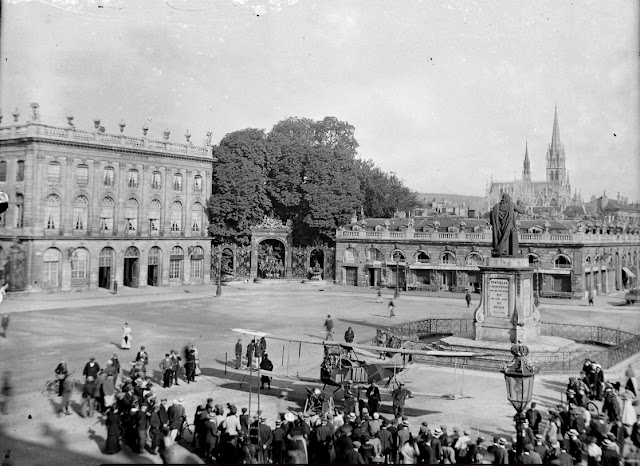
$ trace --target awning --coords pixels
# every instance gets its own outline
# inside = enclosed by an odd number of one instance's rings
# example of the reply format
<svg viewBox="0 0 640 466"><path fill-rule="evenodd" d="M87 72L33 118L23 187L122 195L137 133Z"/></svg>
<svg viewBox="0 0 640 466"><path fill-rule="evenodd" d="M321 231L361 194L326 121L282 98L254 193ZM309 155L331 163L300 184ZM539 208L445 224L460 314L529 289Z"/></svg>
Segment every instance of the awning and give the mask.
<svg viewBox="0 0 640 466"><path fill-rule="evenodd" d="M622 267L622 270L626 273L629 278L634 278L636 277L634 273L628 268L626 267Z"/></svg>

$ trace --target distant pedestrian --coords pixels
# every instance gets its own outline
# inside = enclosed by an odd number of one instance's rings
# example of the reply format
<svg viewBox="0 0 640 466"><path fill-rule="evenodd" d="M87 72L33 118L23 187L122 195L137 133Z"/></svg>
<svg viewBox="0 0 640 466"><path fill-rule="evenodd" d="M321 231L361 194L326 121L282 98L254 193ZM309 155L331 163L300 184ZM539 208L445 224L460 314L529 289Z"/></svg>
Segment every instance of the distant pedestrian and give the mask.
<svg viewBox="0 0 640 466"><path fill-rule="evenodd" d="M268 353L264 353L262 360L260 364L260 369L268 371L273 371L273 365L271 361L268 357ZM271 377L267 375L261 375L261 388L263 389L265 384L267 384L269 391L271 388Z"/></svg>
<svg viewBox="0 0 640 466"><path fill-rule="evenodd" d="M242 342L241 338L238 338L235 348L236 361L235 366L236 369L240 369L241 364L242 360Z"/></svg>
<svg viewBox="0 0 640 466"><path fill-rule="evenodd" d="M465 298L467 304L467 308L469 308L472 299L470 294L467 290Z"/></svg>
<svg viewBox="0 0 640 466"><path fill-rule="evenodd" d="M131 347L131 338L132 330L128 324L129 323L125 323L123 327L123 336L121 344L121 348L125 350L129 350Z"/></svg>
<svg viewBox="0 0 640 466"><path fill-rule="evenodd" d="M327 315L327 319L325 321L324 326L326 334L325 341L333 340L333 332L334 324L331 318L331 315Z"/></svg>
<svg viewBox="0 0 640 466"><path fill-rule="evenodd" d="M411 392L405 388L403 383L399 383L396 389L392 391L393 409L395 418L402 417L404 413L405 401L408 396L410 396Z"/></svg>
<svg viewBox="0 0 640 466"><path fill-rule="evenodd" d="M0 412L3 414L9 414L9 407L11 399L13 392L13 386L11 380L11 371L6 370L3 375L2 384L0 394Z"/></svg>
<svg viewBox="0 0 640 466"><path fill-rule="evenodd" d="M588 293L588 304L589 306L593 306L594 298L594 293L593 289L590 289Z"/></svg>
<svg viewBox="0 0 640 466"><path fill-rule="evenodd" d="M247 346L246 354L247 358L247 367L250 368L253 366L253 359L255 352L255 342L253 339Z"/></svg>
<svg viewBox="0 0 640 466"><path fill-rule="evenodd" d="M344 336L345 342L350 343L352 343L354 340L354 332L352 328L353 327L348 327L348 329L346 331Z"/></svg>
<svg viewBox="0 0 640 466"><path fill-rule="evenodd" d="M64 379L67 377L68 373L66 362L63 359L58 365L55 370L56 376L59 382L58 391L58 396L62 396Z"/></svg>
<svg viewBox="0 0 640 466"><path fill-rule="evenodd" d="M394 299L398 299L400 296L399 288L396 288L394 292Z"/></svg>
<svg viewBox="0 0 640 466"><path fill-rule="evenodd" d="M377 303L382 303L383 301L382 295L380 287L377 287Z"/></svg>
<svg viewBox="0 0 640 466"><path fill-rule="evenodd" d="M395 305L393 301L394 300L390 300L388 307L389 309L390 315L389 317L391 318L395 316Z"/></svg>
<svg viewBox="0 0 640 466"><path fill-rule="evenodd" d="M3 338L6 338L7 334L7 329L9 325L10 319L10 315L8 314L3 314L1 320L1 324L3 331ZM1 297L1 292L0 295Z"/></svg>
<svg viewBox="0 0 640 466"><path fill-rule="evenodd" d="M116 281L114 281L114 293L117 294L118 290L118 282Z"/></svg>
<svg viewBox="0 0 640 466"><path fill-rule="evenodd" d="M71 412L69 411L69 407L73 390L73 384L71 379L68 375L61 381L62 389L62 394L61 392L62 401L57 414L61 414L64 412L65 415L71 415Z"/></svg>
<svg viewBox="0 0 640 466"><path fill-rule="evenodd" d="M163 388L170 388L172 384L172 369L173 365L170 354L166 352L165 357L160 363L159 367L161 371L163 379Z"/></svg>
<svg viewBox="0 0 640 466"><path fill-rule="evenodd" d="M177 351L172 349L170 354L171 354L170 358L172 363L172 373L173 383L177 386L179 385L178 380L178 372L180 371L181 367L181 357L179 356L178 355Z"/></svg>

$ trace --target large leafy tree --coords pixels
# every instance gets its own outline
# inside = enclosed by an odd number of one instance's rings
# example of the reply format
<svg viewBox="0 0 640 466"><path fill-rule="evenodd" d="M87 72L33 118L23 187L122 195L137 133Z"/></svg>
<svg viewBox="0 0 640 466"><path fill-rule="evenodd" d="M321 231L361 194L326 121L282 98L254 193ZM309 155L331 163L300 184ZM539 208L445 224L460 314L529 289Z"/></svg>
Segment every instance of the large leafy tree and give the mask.
<svg viewBox="0 0 640 466"><path fill-rule="evenodd" d="M407 188L399 178L393 173L390 174L383 171L370 160L358 160L358 175L360 183L360 188L363 198L363 209L367 217L383 218L392 217L395 211L409 211L418 206L419 202L416 193Z"/></svg>
<svg viewBox="0 0 640 466"><path fill-rule="evenodd" d="M264 131L256 129L246 129L225 135L219 146L214 148L214 155L218 160L214 166L212 179L213 189L207 207L210 224L209 230L216 243L228 242L245 245L250 242L250 227L262 220L265 214L271 213L271 202L266 192L265 183L269 165L270 152Z"/></svg>

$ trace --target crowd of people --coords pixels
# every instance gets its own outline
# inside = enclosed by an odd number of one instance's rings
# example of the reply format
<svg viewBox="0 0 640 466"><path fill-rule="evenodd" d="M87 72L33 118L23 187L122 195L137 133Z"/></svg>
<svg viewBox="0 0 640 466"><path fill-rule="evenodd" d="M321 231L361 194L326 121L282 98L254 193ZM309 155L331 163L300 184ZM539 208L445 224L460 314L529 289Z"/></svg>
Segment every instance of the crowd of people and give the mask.
<svg viewBox="0 0 640 466"><path fill-rule="evenodd" d="M344 401L338 407L319 402L309 404L313 409L297 413L287 410L287 392L281 392L277 406L278 416L269 422L261 410L251 417L246 407L239 410L233 403L217 402L211 398L196 408L193 419L194 438L184 445L209 463L336 463L351 464L392 463L415 464L555 464L561 466L619 466L623 464L640 464L640 416L636 416L637 382L631 366L627 370L625 383L607 383L601 365L587 359L578 377L570 377L565 392L565 401L546 412L540 410L534 401L526 411L523 429L510 437L471 437L470 430L414 423L404 412L405 400L412 395L399 381L391 394L393 414L383 415L380 391L373 381L368 388L344 385ZM136 453L160 454L166 464L175 460L176 446L184 427L190 425L183 398L169 399L157 395L154 385L147 373L149 355L142 345L127 374L115 353L102 368L92 356L83 368L82 415L92 417L97 410L103 416L107 431L105 454L119 453L124 442ZM169 388L183 377L187 383L194 382L199 372L199 357L194 344L185 347L182 357L173 349L159 363L162 387ZM247 344L247 367L271 371L273 366L266 352L266 342L264 338ZM55 369L59 381L60 415L69 413L70 395L73 389L66 364L63 360ZM124 325L123 347L130 346L132 332ZM239 339L236 348L236 368L242 363L242 345ZM261 388L271 389L271 378L269 373L261 378ZM322 397L316 390L309 390L310 397ZM353 337L348 329L345 340Z"/></svg>

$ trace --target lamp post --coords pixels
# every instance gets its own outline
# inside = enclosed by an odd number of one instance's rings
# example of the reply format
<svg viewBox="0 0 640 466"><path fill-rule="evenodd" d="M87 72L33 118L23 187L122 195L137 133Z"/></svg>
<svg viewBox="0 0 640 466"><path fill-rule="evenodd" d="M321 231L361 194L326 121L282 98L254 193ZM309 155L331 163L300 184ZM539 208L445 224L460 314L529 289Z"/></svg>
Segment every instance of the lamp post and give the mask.
<svg viewBox="0 0 640 466"><path fill-rule="evenodd" d="M526 356L529 354L529 348L519 342L512 346L510 350L514 357L513 361L509 365L505 365L501 371L504 375L507 392L507 397L517 412L514 418L517 434L516 449L517 457L521 458L523 451L523 431L525 416L523 412L530 401L531 401L535 376L539 369L537 366L530 364Z"/></svg>

